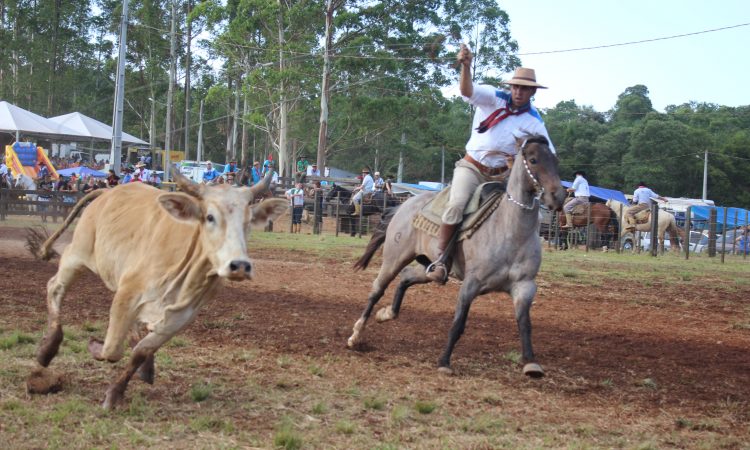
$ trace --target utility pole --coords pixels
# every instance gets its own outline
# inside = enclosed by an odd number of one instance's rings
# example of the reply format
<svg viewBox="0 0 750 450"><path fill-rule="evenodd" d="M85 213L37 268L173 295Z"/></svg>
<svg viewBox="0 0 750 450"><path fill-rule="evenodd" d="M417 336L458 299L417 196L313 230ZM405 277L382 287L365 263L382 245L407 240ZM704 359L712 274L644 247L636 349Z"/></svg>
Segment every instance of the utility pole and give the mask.
<svg viewBox="0 0 750 450"><path fill-rule="evenodd" d="M170 177L170 153L172 148L171 135L172 131L171 126L174 89L175 63L175 37L176 11L175 4L176 0L172 0L171 5L171 19L170 42L170 61L169 80L167 104L166 123L165 150L164 155L164 181L169 181Z"/></svg>
<svg viewBox="0 0 750 450"><path fill-rule="evenodd" d="M123 0L118 58L117 75L112 127L113 131L111 143L111 150L110 157L111 167L116 173L120 173L121 163L122 139L122 126L124 103L125 63L125 54L127 35L128 11L128 0Z"/></svg>
<svg viewBox="0 0 750 450"><path fill-rule="evenodd" d="M704 162L703 179L702 200L705 201L707 200L707 180L708 158L708 152L709 151L705 150L704 155Z"/></svg>
<svg viewBox="0 0 750 450"><path fill-rule="evenodd" d="M445 187L445 145L441 145L441 188Z"/></svg>
<svg viewBox="0 0 750 450"><path fill-rule="evenodd" d="M204 102L202 99L200 103L199 116L199 125L197 143L196 157L196 161L200 163L202 159L203 135L203 108Z"/></svg>
<svg viewBox="0 0 750 450"><path fill-rule="evenodd" d="M406 145L406 136L405 131L402 131L401 140L400 150L399 155L399 162L397 172L397 182L402 184L403 166L404 162L403 161L403 156L404 148Z"/></svg>

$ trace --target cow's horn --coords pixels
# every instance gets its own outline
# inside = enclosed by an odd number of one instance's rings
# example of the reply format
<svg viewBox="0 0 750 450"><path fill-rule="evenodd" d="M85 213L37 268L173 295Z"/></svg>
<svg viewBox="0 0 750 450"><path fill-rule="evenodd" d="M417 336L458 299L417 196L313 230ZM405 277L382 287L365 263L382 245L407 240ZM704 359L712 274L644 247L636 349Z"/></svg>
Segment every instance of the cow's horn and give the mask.
<svg viewBox="0 0 750 450"><path fill-rule="evenodd" d="M250 191L251 191L253 198L256 198L260 194L269 189L272 177L272 171L269 170L265 177L258 183L251 187Z"/></svg>
<svg viewBox="0 0 750 450"><path fill-rule="evenodd" d="M177 165L172 165L172 175L179 189L187 194L197 198L202 198L203 186L196 183L186 177L182 175Z"/></svg>

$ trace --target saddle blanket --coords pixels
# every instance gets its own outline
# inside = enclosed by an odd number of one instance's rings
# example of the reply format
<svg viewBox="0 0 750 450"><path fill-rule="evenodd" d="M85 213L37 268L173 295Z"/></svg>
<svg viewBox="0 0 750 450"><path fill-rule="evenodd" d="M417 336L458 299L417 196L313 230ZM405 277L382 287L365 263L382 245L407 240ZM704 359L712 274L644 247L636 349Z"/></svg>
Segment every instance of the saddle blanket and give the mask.
<svg viewBox="0 0 750 450"><path fill-rule="evenodd" d="M468 203L464 212L464 216L459 233L458 241L470 238L481 225L498 207L506 189L506 184L501 182L487 182L478 186ZM442 215L447 205L450 195L450 186L443 190L425 205L412 221L414 227L436 238L442 221Z"/></svg>

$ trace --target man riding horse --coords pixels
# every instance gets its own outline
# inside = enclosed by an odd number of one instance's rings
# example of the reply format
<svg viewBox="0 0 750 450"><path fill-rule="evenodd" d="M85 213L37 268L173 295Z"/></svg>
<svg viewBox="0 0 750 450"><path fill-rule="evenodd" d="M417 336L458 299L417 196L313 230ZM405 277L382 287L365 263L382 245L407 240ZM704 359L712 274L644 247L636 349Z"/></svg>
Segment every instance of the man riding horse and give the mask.
<svg viewBox="0 0 750 450"><path fill-rule="evenodd" d="M456 162L449 199L438 234L439 258L427 268L427 278L440 283L446 283L450 269L450 256L448 246L463 219L464 210L475 190L482 183L493 181L505 181L514 157L517 152L516 137L522 132L542 135L548 139L550 149L554 154L554 149L540 115L530 101L538 88L547 88L537 83L534 70L527 68L517 68L512 79L505 83L510 86L510 92L487 85L473 84L471 72L472 52L463 44L456 58L461 66L460 91L465 101L476 107L471 136L466 146L466 154L464 158Z"/></svg>
<svg viewBox="0 0 750 450"><path fill-rule="evenodd" d="M566 222L561 228L573 228L573 211L576 206L581 205L586 206L589 202L590 193L588 182L585 177L585 173L582 169L575 172L575 179L571 187L566 191L574 193L574 197L564 205L563 209L565 214Z"/></svg>
<svg viewBox="0 0 750 450"><path fill-rule="evenodd" d="M633 200L634 206L630 207L625 214L626 222L626 230L634 231L637 222L635 217L639 212L650 209L651 199L657 199L665 202L669 201L666 198L659 195L649 188L646 185L642 180L638 186L638 187L634 192L632 202Z"/></svg>

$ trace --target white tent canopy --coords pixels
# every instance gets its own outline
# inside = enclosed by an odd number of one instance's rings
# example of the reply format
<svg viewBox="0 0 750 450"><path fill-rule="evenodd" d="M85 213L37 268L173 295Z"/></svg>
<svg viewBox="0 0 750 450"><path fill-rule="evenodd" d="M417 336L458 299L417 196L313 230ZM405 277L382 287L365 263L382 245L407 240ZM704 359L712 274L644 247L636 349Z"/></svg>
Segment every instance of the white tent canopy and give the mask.
<svg viewBox="0 0 750 450"><path fill-rule="evenodd" d="M67 114L49 118L49 120L67 128L71 129L83 136L93 139L107 141L111 141L113 130L111 126L89 117L79 112L74 112ZM149 145L148 143L130 134L122 132L122 144L128 144Z"/></svg>
<svg viewBox="0 0 750 450"><path fill-rule="evenodd" d="M0 131L12 133L17 136L21 134L36 136L53 139L80 139L81 135L75 131L57 123L4 101L0 101Z"/></svg>

